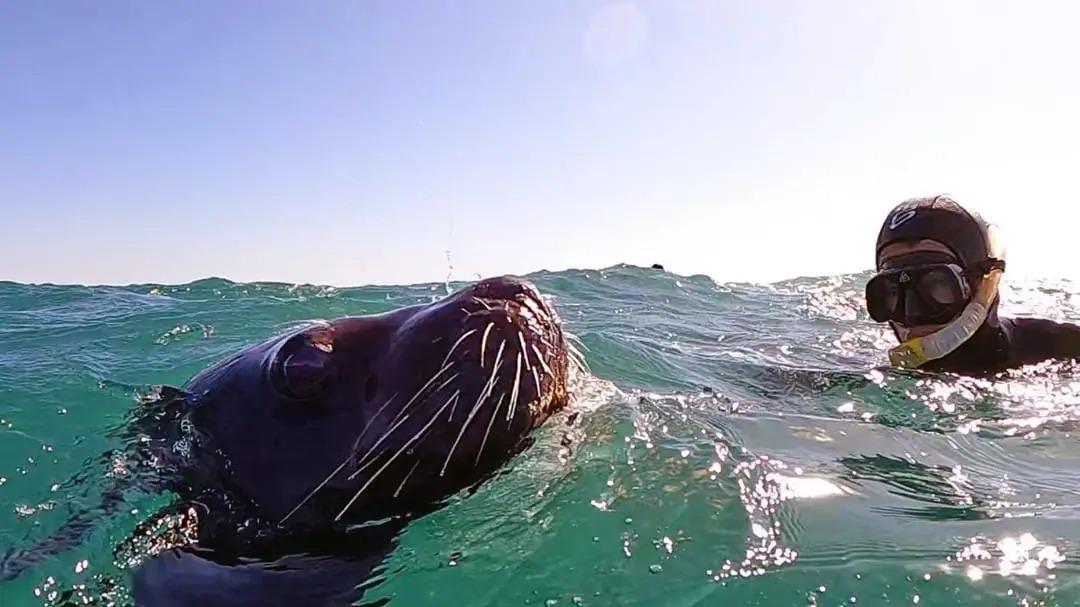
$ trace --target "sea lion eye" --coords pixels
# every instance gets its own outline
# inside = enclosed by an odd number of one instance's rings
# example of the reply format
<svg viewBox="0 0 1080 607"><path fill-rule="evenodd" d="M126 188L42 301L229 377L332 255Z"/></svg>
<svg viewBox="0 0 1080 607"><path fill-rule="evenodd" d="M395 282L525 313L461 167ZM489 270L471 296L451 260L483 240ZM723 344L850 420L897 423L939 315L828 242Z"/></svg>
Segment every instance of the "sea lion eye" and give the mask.
<svg viewBox="0 0 1080 607"><path fill-rule="evenodd" d="M331 336L325 332L299 334L291 339L279 350L271 371L271 378L277 390L286 397L298 400L306 400L318 396L327 386L333 366L333 347Z"/></svg>

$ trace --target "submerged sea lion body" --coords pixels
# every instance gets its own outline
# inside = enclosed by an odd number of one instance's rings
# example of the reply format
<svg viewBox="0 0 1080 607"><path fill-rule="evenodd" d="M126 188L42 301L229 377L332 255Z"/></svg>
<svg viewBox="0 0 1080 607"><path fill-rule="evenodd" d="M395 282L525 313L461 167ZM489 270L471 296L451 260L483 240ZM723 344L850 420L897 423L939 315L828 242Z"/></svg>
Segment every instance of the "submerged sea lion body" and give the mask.
<svg viewBox="0 0 1080 607"><path fill-rule="evenodd" d="M190 545L161 553L135 571L135 602L148 605L346 604L360 595L353 587L364 580L393 547L394 539L409 519L438 508L446 497L482 482L530 443L530 432L567 403L567 349L558 316L529 282L504 276L478 282L438 302L366 317L351 317L313 324L248 348L196 375L181 390L144 416L140 452L153 461L161 489L175 490L192 526ZM10 554L3 566L8 578L49 554L76 545L86 531L87 519L76 515L61 531L32 550Z"/></svg>

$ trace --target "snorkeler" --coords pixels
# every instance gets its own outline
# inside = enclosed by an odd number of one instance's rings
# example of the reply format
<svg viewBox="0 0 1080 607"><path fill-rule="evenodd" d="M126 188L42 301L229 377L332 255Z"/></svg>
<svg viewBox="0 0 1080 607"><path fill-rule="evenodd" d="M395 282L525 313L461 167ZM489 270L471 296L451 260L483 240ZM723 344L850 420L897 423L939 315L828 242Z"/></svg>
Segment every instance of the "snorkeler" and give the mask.
<svg viewBox="0 0 1080 607"><path fill-rule="evenodd" d="M876 250L876 273L867 283L865 292L867 308L875 322L888 322L901 344L890 350L890 361L894 366L967 374L992 373L1050 359L1080 358L1080 326L1041 319L997 317L998 285L1005 268L1005 257L992 225L946 196L938 196L906 200L890 212L878 236Z"/></svg>

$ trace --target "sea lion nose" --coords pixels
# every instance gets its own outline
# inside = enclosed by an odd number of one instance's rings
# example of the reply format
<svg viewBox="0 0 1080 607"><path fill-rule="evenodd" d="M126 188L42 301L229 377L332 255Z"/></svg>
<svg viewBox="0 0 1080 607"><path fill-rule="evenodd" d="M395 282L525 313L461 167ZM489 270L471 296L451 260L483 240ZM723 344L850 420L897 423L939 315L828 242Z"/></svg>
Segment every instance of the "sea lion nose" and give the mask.
<svg viewBox="0 0 1080 607"><path fill-rule="evenodd" d="M512 276L500 276L482 280L473 286L472 293L475 297L488 300L521 300L526 299L541 302L540 293L535 286L527 280Z"/></svg>

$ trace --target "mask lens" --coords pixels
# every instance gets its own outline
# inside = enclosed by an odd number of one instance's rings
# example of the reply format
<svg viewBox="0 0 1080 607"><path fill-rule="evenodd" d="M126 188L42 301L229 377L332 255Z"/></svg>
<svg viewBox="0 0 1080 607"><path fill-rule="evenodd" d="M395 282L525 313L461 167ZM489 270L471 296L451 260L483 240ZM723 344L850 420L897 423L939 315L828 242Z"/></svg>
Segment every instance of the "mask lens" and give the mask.
<svg viewBox="0 0 1080 607"><path fill-rule="evenodd" d="M875 276L867 283L866 292L867 309L872 319L878 322L884 322L892 320L897 311L897 306L900 298L899 273L886 273Z"/></svg>
<svg viewBox="0 0 1080 607"><path fill-rule="evenodd" d="M946 267L930 268L920 275L917 283L920 294L926 303L949 308L964 302L965 296L961 278Z"/></svg>

